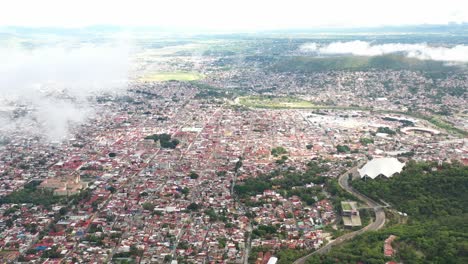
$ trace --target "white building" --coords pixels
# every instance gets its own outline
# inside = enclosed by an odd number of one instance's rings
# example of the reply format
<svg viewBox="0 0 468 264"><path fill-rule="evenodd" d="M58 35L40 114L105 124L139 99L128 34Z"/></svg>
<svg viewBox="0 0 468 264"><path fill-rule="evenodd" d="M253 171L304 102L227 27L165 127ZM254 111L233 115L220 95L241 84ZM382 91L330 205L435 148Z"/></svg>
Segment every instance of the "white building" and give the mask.
<svg viewBox="0 0 468 264"><path fill-rule="evenodd" d="M278 258L274 257L270 257L270 258L267 263L268 264L276 264L278 260Z"/></svg>
<svg viewBox="0 0 468 264"><path fill-rule="evenodd" d="M396 173L400 173L405 165L405 163L402 163L395 158L377 158L370 161L364 166L360 169L358 169L359 175L360 173L361 178L368 177L374 179L380 175L384 176L388 178L392 177Z"/></svg>

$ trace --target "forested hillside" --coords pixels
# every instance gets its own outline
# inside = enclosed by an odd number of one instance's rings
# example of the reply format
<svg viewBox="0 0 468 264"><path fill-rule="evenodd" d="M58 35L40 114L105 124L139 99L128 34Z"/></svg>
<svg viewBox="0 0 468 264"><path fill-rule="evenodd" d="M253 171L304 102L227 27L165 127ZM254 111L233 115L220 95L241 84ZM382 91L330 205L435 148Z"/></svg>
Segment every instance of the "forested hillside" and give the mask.
<svg viewBox="0 0 468 264"><path fill-rule="evenodd" d="M366 233L343 245L334 249L328 254L324 256L315 256L309 259L307 263L384 263L391 260L407 263L468 263L468 215L467 211L468 199L468 167L460 164L445 164L439 167L433 163L421 163L409 162L402 173L390 179L362 180L354 181L353 186L361 192L375 199L381 199L389 203L397 210L405 212L409 214L404 223L394 224L380 231ZM384 257L383 250L384 240L392 234L398 237L393 243L396 253L394 257Z"/></svg>

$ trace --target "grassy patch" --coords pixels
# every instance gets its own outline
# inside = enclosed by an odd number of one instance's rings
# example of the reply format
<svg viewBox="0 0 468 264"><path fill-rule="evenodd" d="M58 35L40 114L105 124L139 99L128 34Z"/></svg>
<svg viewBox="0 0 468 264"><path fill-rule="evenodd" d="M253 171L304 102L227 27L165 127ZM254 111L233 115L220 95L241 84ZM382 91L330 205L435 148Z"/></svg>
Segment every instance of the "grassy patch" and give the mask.
<svg viewBox="0 0 468 264"><path fill-rule="evenodd" d="M348 203L342 203L342 206L343 210L351 210L352 208L350 204Z"/></svg>
<svg viewBox="0 0 468 264"><path fill-rule="evenodd" d="M158 73L153 73L147 74L140 78L140 81L156 82L173 81L193 81L201 79L204 77L203 74L198 73L194 72L160 72Z"/></svg>
<svg viewBox="0 0 468 264"><path fill-rule="evenodd" d="M56 196L53 195L53 191L42 189L37 189L35 186L30 188L25 188L17 190L13 192L6 196L0 198L0 204L12 203L15 204L27 203L31 203L35 205L40 205L49 206L57 203L61 200L63 200L62 197Z"/></svg>
<svg viewBox="0 0 468 264"><path fill-rule="evenodd" d="M434 125L438 127L446 130L452 133L457 134L464 136L468 136L468 132L462 129L456 127L449 123L444 121L438 117L436 116L429 117L425 116L417 115L422 119L424 119L428 121Z"/></svg>
<svg viewBox="0 0 468 264"><path fill-rule="evenodd" d="M317 105L310 101L304 100L299 98L289 97L262 96L261 96L246 96L237 98L237 103L242 106L255 108L274 109L323 109L346 110L361 110L365 111L370 109L367 108L350 106L319 105Z"/></svg>
<svg viewBox="0 0 468 264"><path fill-rule="evenodd" d="M305 109L317 107L312 102L300 99L290 97L286 97L254 96L247 97L239 97L239 104L249 107L260 108L283 109Z"/></svg>

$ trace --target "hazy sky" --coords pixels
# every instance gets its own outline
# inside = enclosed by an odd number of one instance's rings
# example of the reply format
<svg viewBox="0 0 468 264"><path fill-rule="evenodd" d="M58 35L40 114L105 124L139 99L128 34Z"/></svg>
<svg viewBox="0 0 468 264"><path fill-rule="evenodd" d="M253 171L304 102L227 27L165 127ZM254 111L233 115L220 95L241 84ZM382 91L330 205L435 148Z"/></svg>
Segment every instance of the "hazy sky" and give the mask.
<svg viewBox="0 0 468 264"><path fill-rule="evenodd" d="M96 24L109 24L135 26L146 25L221 30L254 29L308 28L320 26L337 26L344 27L414 24L445 24L449 22L468 22L468 0L288 0L284 1L268 0L73 0L7 0L0 4L0 25L78 27Z"/></svg>

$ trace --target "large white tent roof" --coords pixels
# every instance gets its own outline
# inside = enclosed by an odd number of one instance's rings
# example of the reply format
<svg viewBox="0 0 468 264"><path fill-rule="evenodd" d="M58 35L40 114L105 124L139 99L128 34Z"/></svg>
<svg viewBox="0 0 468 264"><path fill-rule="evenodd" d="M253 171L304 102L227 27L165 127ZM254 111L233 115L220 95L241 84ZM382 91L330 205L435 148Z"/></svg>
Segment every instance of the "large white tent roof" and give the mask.
<svg viewBox="0 0 468 264"><path fill-rule="evenodd" d="M357 170L360 174L361 178L366 176L373 179L380 175L384 175L386 177L392 177L396 173L400 173L405 165L405 163L402 163L395 158L377 158L368 162L365 166Z"/></svg>

